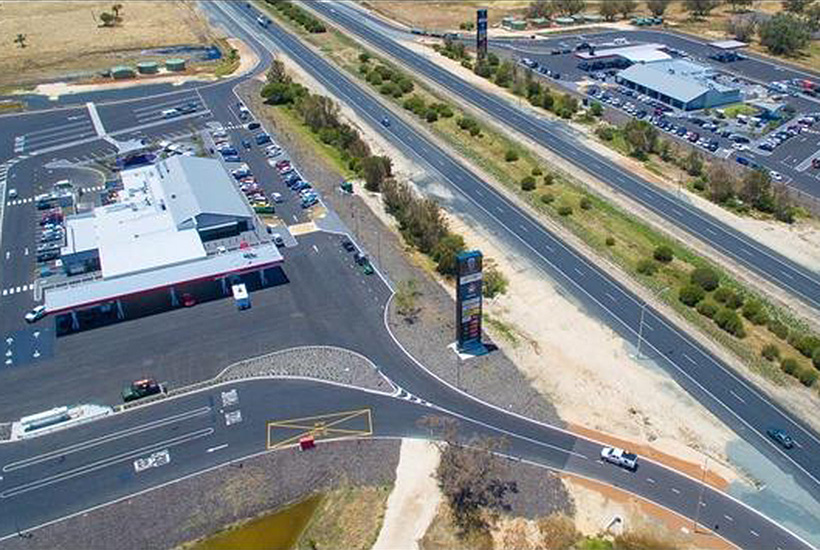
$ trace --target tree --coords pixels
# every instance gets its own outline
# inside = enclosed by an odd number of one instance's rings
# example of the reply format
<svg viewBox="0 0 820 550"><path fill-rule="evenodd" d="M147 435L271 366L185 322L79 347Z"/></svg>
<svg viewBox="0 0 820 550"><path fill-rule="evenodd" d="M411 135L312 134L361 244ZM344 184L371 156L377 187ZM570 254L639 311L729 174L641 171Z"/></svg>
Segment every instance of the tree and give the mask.
<svg viewBox="0 0 820 550"><path fill-rule="evenodd" d="M550 18L554 13L554 7L550 0L536 0L531 2L528 8L527 15L530 18Z"/></svg>
<svg viewBox="0 0 820 550"><path fill-rule="evenodd" d="M452 276L456 274L456 259L457 255L465 250L465 244L462 236L448 232L439 242L432 251L432 257L437 264L436 267L437 271L443 275Z"/></svg>
<svg viewBox="0 0 820 550"><path fill-rule="evenodd" d="M26 43L27 35L23 34L17 34L16 38L13 40L20 48L24 48L26 47Z"/></svg>
<svg viewBox="0 0 820 550"><path fill-rule="evenodd" d="M101 19L104 27L112 27L116 24L117 20L114 14L107 12L102 12L100 15L100 19Z"/></svg>
<svg viewBox="0 0 820 550"><path fill-rule="evenodd" d="M814 0L783 0L782 3L783 9L789 12L797 14L803 13L808 7L814 3Z"/></svg>
<svg viewBox="0 0 820 550"><path fill-rule="evenodd" d="M408 279L400 282L395 295L396 309L397 313L403 317L408 324L414 323L418 314L421 310L417 303L417 299L421 294L417 287L416 281L412 279Z"/></svg>
<svg viewBox="0 0 820 550"><path fill-rule="evenodd" d="M459 436L455 422L449 419L427 417L421 421L433 431L439 431L441 457L435 476L439 487L452 512L454 521L462 535L480 532L487 533L496 513L510 509L504 500L508 492L518 492L515 482L505 481L506 468L496 455L505 448L505 440L488 437L476 437L466 442Z"/></svg>
<svg viewBox="0 0 820 550"><path fill-rule="evenodd" d="M600 117L602 116L604 111L601 103L597 102L593 102L590 106L590 112L593 116Z"/></svg>
<svg viewBox="0 0 820 550"><path fill-rule="evenodd" d="M284 63L280 60L274 58L266 75L267 83L278 82L290 83L291 79L287 74Z"/></svg>
<svg viewBox="0 0 820 550"><path fill-rule="evenodd" d="M662 245L655 248L653 255L654 259L662 263L667 263L671 262L674 258L674 253L671 247L666 245Z"/></svg>
<svg viewBox="0 0 820 550"><path fill-rule="evenodd" d="M370 191L375 192L379 192L383 183L387 176L387 171L384 163L380 157L373 156L362 159L361 166L365 181L365 188Z"/></svg>
<svg viewBox="0 0 820 550"><path fill-rule="evenodd" d="M731 7L731 10L736 13L742 10L744 11L753 5L753 0L727 0Z"/></svg>
<svg viewBox="0 0 820 550"><path fill-rule="evenodd" d="M761 211L770 213L774 211L775 206L771 178L767 172L762 170L754 170L749 172L744 176L741 187L740 196L744 201L752 205L757 209Z"/></svg>
<svg viewBox="0 0 820 550"><path fill-rule="evenodd" d="M646 4L649 11L656 17L661 17L663 16L671 1L672 0L647 0Z"/></svg>
<svg viewBox="0 0 820 550"><path fill-rule="evenodd" d="M646 158L646 156L654 151L657 144L658 136L658 130L646 121L634 119L630 119L624 128L624 135L625 139L631 148L631 154L640 159Z"/></svg>
<svg viewBox="0 0 820 550"><path fill-rule="evenodd" d="M566 16L571 16L583 11L586 7L586 2L583 0L551 0L551 4L554 12Z"/></svg>
<svg viewBox="0 0 820 550"><path fill-rule="evenodd" d="M813 32L817 32L820 28L820 4L816 4L811 6L804 11L804 18L805 22L809 29Z"/></svg>
<svg viewBox="0 0 820 550"><path fill-rule="evenodd" d="M684 9L692 14L693 17L700 18L708 16L713 9L719 5L719 0L684 0Z"/></svg>
<svg viewBox="0 0 820 550"><path fill-rule="evenodd" d="M719 285L719 276L713 269L706 267L699 267L692 271L690 278L691 283L701 287L703 290L708 292L717 289Z"/></svg>
<svg viewBox="0 0 820 550"><path fill-rule="evenodd" d="M708 180L709 197L714 203L722 204L730 198L734 196L736 181L734 177L726 168L723 163L714 163L710 168L707 176Z"/></svg>
<svg viewBox="0 0 820 550"><path fill-rule="evenodd" d="M489 259L485 261L483 271L483 284L482 293L485 298L491 299L500 294L506 293L509 282L502 272L497 267L493 261Z"/></svg>
<svg viewBox="0 0 820 550"><path fill-rule="evenodd" d="M679 300L686 305L690 307L696 306L705 296L705 292L701 287L694 284L688 284L680 289L679 294Z"/></svg>
<svg viewBox="0 0 820 550"><path fill-rule="evenodd" d="M807 24L799 18L791 14L778 14L760 25L758 31L761 44L771 53L775 55L784 55L791 56L806 48L809 44L811 37L811 33Z"/></svg>
<svg viewBox="0 0 820 550"><path fill-rule="evenodd" d="M612 1L604 1L599 4L599 14L607 21L614 21L616 16L619 11L619 7L618 2Z"/></svg>
<svg viewBox="0 0 820 550"><path fill-rule="evenodd" d="M616 5L618 11L622 16L622 18L627 19L631 13L633 13L637 8L637 0L619 0L618 2L614 2Z"/></svg>
<svg viewBox="0 0 820 550"><path fill-rule="evenodd" d="M683 163L683 167L690 176L698 176L702 173L704 164L703 159L700 153L693 150L688 154Z"/></svg>
<svg viewBox="0 0 820 550"><path fill-rule="evenodd" d="M757 23L756 19L752 17L735 16L730 18L726 22L726 32L735 39L744 42L749 42L754 35L757 29Z"/></svg>
<svg viewBox="0 0 820 550"><path fill-rule="evenodd" d="M495 78L494 80L497 85L504 87L508 87L512 82L514 75L514 66L512 62L508 60L501 63L496 72Z"/></svg>

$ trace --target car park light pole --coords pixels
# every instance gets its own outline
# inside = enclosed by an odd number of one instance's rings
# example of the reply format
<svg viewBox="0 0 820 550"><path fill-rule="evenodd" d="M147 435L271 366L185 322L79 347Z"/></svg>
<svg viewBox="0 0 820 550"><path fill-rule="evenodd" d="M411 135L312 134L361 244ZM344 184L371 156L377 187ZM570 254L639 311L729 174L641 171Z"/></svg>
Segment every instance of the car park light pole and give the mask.
<svg viewBox="0 0 820 550"><path fill-rule="evenodd" d="M644 324L645 312L647 304L645 300L641 304L641 308L639 324L638 338L636 354L632 357L637 360L642 360L641 350L643 337L642 335ZM656 295L659 299L663 293L672 288L668 286L660 290Z"/></svg>

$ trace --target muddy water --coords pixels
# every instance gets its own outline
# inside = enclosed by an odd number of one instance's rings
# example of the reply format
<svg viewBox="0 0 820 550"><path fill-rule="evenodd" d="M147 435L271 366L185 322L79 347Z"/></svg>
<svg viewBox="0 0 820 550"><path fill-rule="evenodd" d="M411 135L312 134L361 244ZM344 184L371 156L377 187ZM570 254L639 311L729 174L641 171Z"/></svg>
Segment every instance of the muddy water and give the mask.
<svg viewBox="0 0 820 550"><path fill-rule="evenodd" d="M239 527L218 533L192 546L191 550L289 550L294 546L316 510L322 499L321 495L317 495L283 510L256 518L243 524Z"/></svg>

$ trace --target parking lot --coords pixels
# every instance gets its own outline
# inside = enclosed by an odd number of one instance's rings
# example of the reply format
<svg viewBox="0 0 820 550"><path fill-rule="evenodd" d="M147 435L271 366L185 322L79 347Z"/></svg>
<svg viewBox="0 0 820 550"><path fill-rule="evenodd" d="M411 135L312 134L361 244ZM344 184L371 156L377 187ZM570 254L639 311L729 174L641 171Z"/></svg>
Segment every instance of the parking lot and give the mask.
<svg viewBox="0 0 820 550"><path fill-rule="evenodd" d="M720 53L705 44L665 34L642 31L569 35L535 40L518 39L493 42L492 47L501 54L510 56L539 77L584 96L586 104L595 101L626 116L648 121L672 137L720 158L737 160L738 164L768 171L774 180L783 182L800 190L820 197L820 115L820 103L817 98L820 87L812 88L812 81L785 72L779 72L780 80L773 81L760 77L760 63L745 58L742 52ZM657 46L673 58L699 63L716 71L716 80L730 86L738 87L748 102L741 108L726 105L704 110L684 111L628 87L616 75L629 64L622 59L583 61L577 54L593 50L613 48L648 47ZM767 106L779 103L784 107L775 113L767 111Z"/></svg>

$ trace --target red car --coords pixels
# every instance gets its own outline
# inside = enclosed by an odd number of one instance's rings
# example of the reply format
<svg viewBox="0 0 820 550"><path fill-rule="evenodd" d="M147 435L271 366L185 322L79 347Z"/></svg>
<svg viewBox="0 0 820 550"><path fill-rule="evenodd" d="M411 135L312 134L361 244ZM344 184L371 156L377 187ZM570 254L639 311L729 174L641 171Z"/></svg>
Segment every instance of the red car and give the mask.
<svg viewBox="0 0 820 550"><path fill-rule="evenodd" d="M275 166L278 170L281 170L286 168L290 168L291 164L288 160L281 160L276 163Z"/></svg>
<svg viewBox="0 0 820 550"><path fill-rule="evenodd" d="M186 293L182 295L182 305L185 307L191 307L195 305L196 301L194 297L190 294Z"/></svg>

